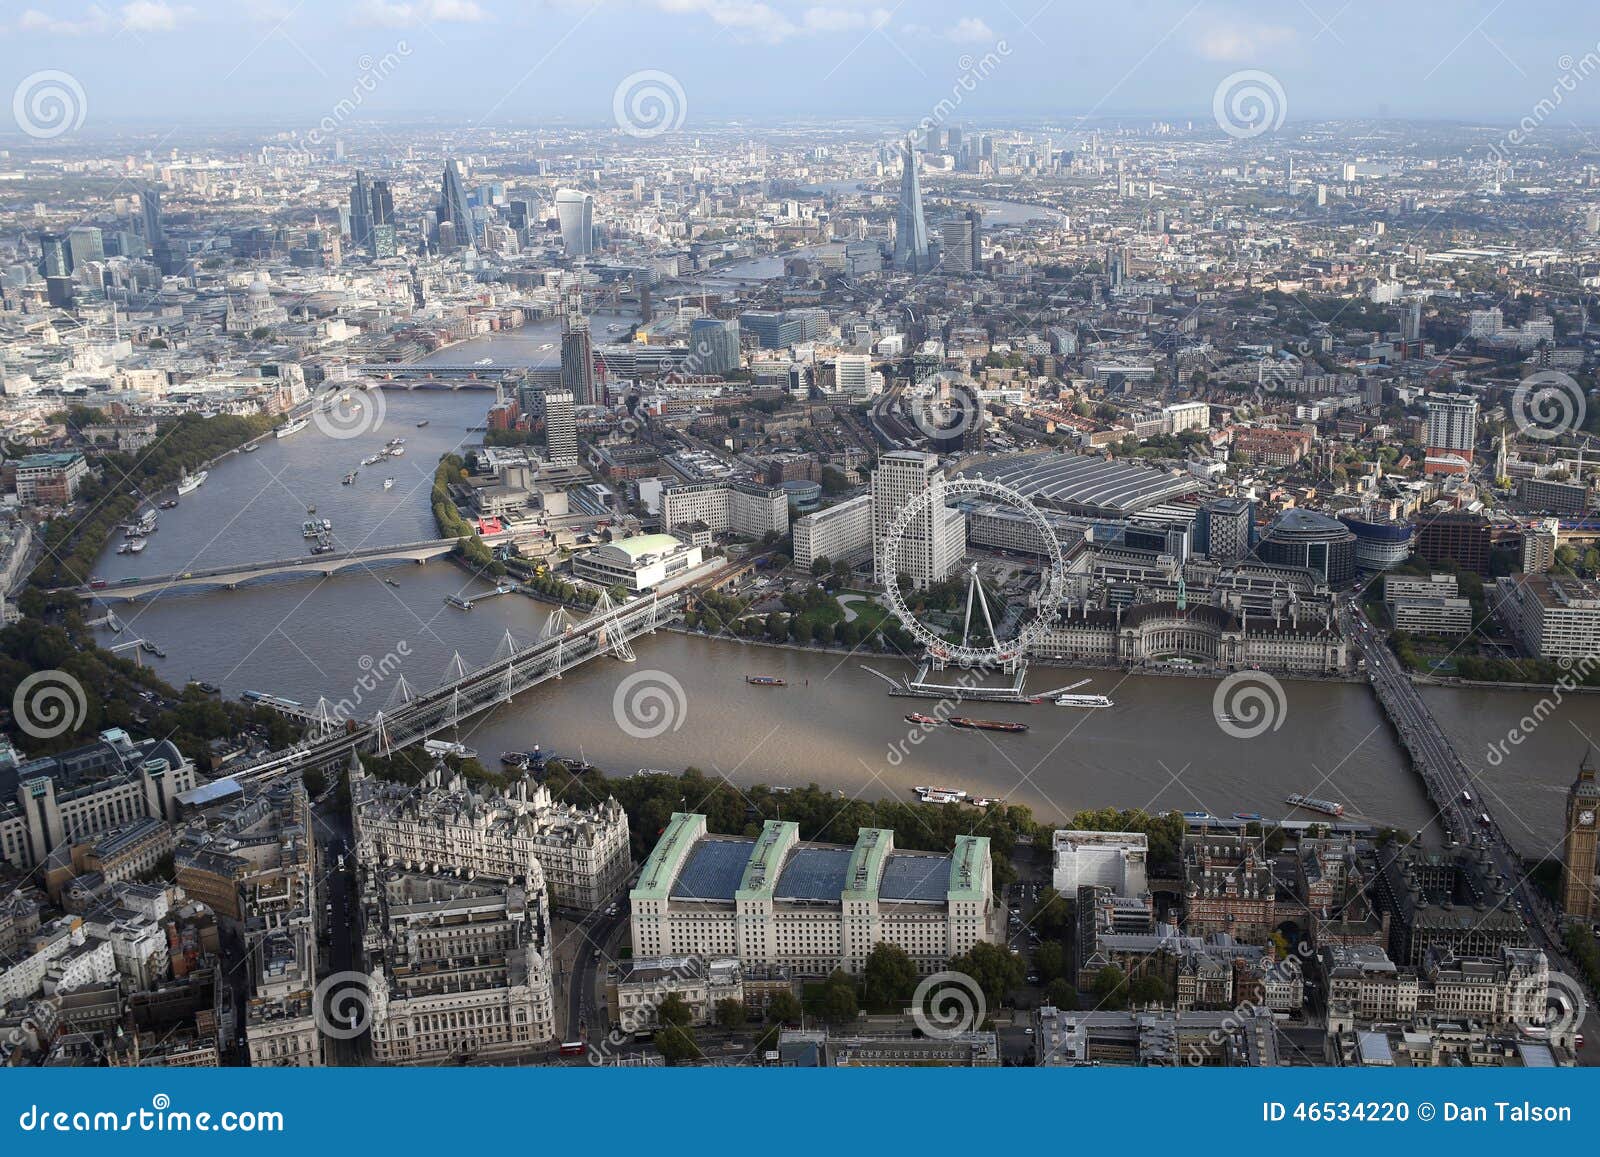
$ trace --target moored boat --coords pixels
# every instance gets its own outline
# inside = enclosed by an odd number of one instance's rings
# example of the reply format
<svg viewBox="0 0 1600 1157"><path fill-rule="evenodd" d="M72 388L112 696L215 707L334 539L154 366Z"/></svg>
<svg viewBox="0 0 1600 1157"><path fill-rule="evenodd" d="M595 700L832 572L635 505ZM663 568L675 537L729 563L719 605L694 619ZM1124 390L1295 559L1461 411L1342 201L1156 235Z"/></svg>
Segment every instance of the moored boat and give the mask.
<svg viewBox="0 0 1600 1157"><path fill-rule="evenodd" d="M915 712L904 714L904 718L906 722L920 725L931 726L940 724L942 722L937 717Z"/></svg>
<svg viewBox="0 0 1600 1157"><path fill-rule="evenodd" d="M779 677L764 675L745 675L746 684L761 686L783 687L787 685L785 680Z"/></svg>
<svg viewBox="0 0 1600 1157"><path fill-rule="evenodd" d="M1331 801L1308 796L1300 793L1293 793L1286 798L1286 802L1296 807L1319 812L1336 817L1342 816L1345 811L1344 805L1335 801Z"/></svg>
<svg viewBox="0 0 1600 1157"><path fill-rule="evenodd" d="M1113 701L1106 696L1097 694L1065 694L1055 698L1056 706L1082 708L1108 708L1114 706Z"/></svg>
<svg viewBox="0 0 1600 1157"><path fill-rule="evenodd" d="M948 721L950 725L958 728L1009 733L1022 733L1028 730L1028 724L1017 722L980 719L961 716L951 716Z"/></svg>

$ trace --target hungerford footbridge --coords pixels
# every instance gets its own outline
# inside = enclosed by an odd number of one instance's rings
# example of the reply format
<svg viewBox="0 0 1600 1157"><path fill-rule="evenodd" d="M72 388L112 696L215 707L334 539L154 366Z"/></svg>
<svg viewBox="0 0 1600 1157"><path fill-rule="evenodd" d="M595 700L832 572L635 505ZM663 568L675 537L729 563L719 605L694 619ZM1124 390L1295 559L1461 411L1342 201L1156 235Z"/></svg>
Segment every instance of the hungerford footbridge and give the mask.
<svg viewBox="0 0 1600 1157"><path fill-rule="evenodd" d="M629 641L668 623L682 605L681 595L643 597L615 607L605 597L589 617L573 625L563 609L553 612L538 642L519 649L508 634L497 656L487 664L470 672L457 654L445 684L424 693L414 694L402 674L397 678L386 708L367 719L352 719L343 704L329 705L325 699L309 712L294 712L296 718L309 718L308 736L296 745L226 769L222 777L239 782L257 781L304 768L344 766L358 751L385 756L512 699L516 695L592 659L609 653L628 662L634 658Z"/></svg>

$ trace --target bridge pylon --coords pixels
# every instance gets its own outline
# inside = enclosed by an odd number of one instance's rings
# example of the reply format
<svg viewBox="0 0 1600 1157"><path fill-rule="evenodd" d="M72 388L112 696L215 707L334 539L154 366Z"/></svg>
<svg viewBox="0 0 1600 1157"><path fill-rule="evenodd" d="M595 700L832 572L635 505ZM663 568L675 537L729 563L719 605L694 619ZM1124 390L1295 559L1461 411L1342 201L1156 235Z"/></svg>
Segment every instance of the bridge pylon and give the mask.
<svg viewBox="0 0 1600 1157"><path fill-rule="evenodd" d="M606 590L602 589L587 622L602 623L596 633L596 639L601 649L609 649L615 657L624 662L632 663L637 660L625 631L612 622L620 608L613 602Z"/></svg>

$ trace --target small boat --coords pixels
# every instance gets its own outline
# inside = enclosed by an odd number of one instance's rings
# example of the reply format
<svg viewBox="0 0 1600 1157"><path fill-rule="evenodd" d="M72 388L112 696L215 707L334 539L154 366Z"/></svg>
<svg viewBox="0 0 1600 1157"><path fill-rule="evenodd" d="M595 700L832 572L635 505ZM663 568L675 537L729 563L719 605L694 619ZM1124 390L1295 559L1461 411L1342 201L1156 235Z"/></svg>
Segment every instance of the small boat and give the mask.
<svg viewBox="0 0 1600 1157"><path fill-rule="evenodd" d="M151 641L147 640L141 640L139 645L141 650L149 654L155 655L158 657L165 657L165 652L158 645Z"/></svg>
<svg viewBox="0 0 1600 1157"><path fill-rule="evenodd" d="M384 581L392 587L398 588L400 585L397 581L391 578L385 578Z"/></svg>
<svg viewBox="0 0 1600 1157"><path fill-rule="evenodd" d="M130 553L135 554L139 554L143 552L147 545L147 541L142 538L134 538L128 544Z"/></svg>
<svg viewBox="0 0 1600 1157"><path fill-rule="evenodd" d="M515 751L505 751L500 754L500 761L504 766L526 768L529 761L526 753Z"/></svg>
<svg viewBox="0 0 1600 1157"><path fill-rule="evenodd" d="M133 548L132 540L124 542L118 546L115 553L119 555L129 554Z"/></svg>
<svg viewBox="0 0 1600 1157"><path fill-rule="evenodd" d="M781 678L767 675L747 675L744 680L747 684L760 686L783 687L787 685L785 680Z"/></svg>
<svg viewBox="0 0 1600 1157"><path fill-rule="evenodd" d="M349 485L353 484L357 476L356 472L352 471L345 476L342 485Z"/></svg>
<svg viewBox="0 0 1600 1157"><path fill-rule="evenodd" d="M1319 812L1336 817L1342 816L1345 811L1344 805L1340 803L1307 796L1300 793L1293 793L1285 801L1296 807Z"/></svg>
<svg viewBox="0 0 1600 1157"><path fill-rule="evenodd" d="M190 685L206 694L217 694L221 689L216 684L205 681L191 681Z"/></svg>
<svg viewBox="0 0 1600 1157"><path fill-rule="evenodd" d="M1202 811L1187 811L1182 813L1183 817L1187 822L1194 823L1207 823L1216 822L1217 818L1208 812Z"/></svg>
<svg viewBox="0 0 1600 1157"><path fill-rule="evenodd" d="M927 726L939 725L942 722L937 717L915 712L904 714L904 720L909 723Z"/></svg>
<svg viewBox="0 0 1600 1157"><path fill-rule="evenodd" d="M167 510L175 508L179 505L179 500L174 498L164 500L158 504L160 509Z"/></svg>
<svg viewBox="0 0 1600 1157"><path fill-rule="evenodd" d="M315 505L308 505L305 512L309 515L314 515L317 509Z"/></svg>
<svg viewBox="0 0 1600 1157"><path fill-rule="evenodd" d="M332 552L336 549L331 543L320 540L311 547L310 553L314 556Z"/></svg>
<svg viewBox="0 0 1600 1157"><path fill-rule="evenodd" d="M476 366L487 366L493 364L493 357L484 357L472 363Z"/></svg>
<svg viewBox="0 0 1600 1157"><path fill-rule="evenodd" d="M383 489L386 490L392 489L395 483L395 479L392 477L387 477L383 483Z"/></svg>
<svg viewBox="0 0 1600 1157"><path fill-rule="evenodd" d="M996 805L1003 801L998 797L980 797L971 801L975 806L984 808Z"/></svg>
<svg viewBox="0 0 1600 1157"><path fill-rule="evenodd" d="M422 428L428 426L430 421L429 419L423 419L416 423L417 428Z"/></svg>
<svg viewBox="0 0 1600 1157"><path fill-rule="evenodd" d="M302 418L293 420L275 429L274 433L276 438L284 438L305 429L308 424L306 419Z"/></svg>
<svg viewBox="0 0 1600 1157"><path fill-rule="evenodd" d="M471 759L476 758L478 753L473 749L461 743L432 739L424 741L423 748L428 754L437 756L442 755L454 756L463 759Z"/></svg>
<svg viewBox="0 0 1600 1157"><path fill-rule="evenodd" d="M251 443L241 448L241 453L252 453L259 449L259 445L255 443Z"/></svg>
<svg viewBox="0 0 1600 1157"><path fill-rule="evenodd" d="M1066 694L1057 697L1055 702L1057 706L1083 708L1108 708L1114 706L1113 701L1106 696L1095 694Z"/></svg>
<svg viewBox="0 0 1600 1157"><path fill-rule="evenodd" d="M1236 820L1254 822L1263 820L1262 814L1257 812L1239 811L1233 813L1233 818Z"/></svg>
<svg viewBox="0 0 1600 1157"><path fill-rule="evenodd" d="M921 801L927 803L945 804L958 803L967 799L968 793L962 790L927 786L918 786L913 789Z"/></svg>
<svg viewBox="0 0 1600 1157"><path fill-rule="evenodd" d="M951 716L948 721L950 725L958 728L1009 733L1021 733L1029 730L1026 723L969 718L962 716Z"/></svg>
<svg viewBox="0 0 1600 1157"><path fill-rule="evenodd" d="M398 457L404 454L404 447L397 445L392 448L389 452L390 456Z"/></svg>

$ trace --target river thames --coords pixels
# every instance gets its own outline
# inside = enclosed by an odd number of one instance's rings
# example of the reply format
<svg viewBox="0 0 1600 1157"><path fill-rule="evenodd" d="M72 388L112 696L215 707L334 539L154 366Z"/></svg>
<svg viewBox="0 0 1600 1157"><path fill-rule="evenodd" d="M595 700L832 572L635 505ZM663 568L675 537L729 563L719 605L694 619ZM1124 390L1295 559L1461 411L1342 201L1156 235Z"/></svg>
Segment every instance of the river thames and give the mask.
<svg viewBox="0 0 1600 1157"><path fill-rule="evenodd" d="M1108 694L1116 706L1097 710L990 704L969 706L966 713L1028 722L1026 735L939 729L913 744L903 714L929 704L887 695L887 685L861 665L903 677L910 667L894 656L781 649L665 631L636 642L637 661L597 660L469 722L460 735L493 767L501 750L532 747L583 757L610 771L695 766L738 784L816 784L853 796L909 798L915 784L947 786L1028 805L1043 819L1106 806L1282 816L1288 792L1341 800L1350 814L1409 829L1428 827L1432 811L1367 686L1359 683L1284 681L1285 707L1275 728L1247 740L1226 734L1213 716L1213 679L1034 669L1028 686L1037 692L1090 678L1081 691ZM469 667L492 659L509 637L520 647L536 640L551 607L519 594L484 600L467 612L446 603L446 596L493 589L446 560L426 564L387 563L322 579L267 579L229 590L184 592L115 607L122 632L101 631L104 645L147 638L167 652L153 664L168 681L209 680L231 697L249 688L312 704L322 695L364 718L385 705L402 676L414 691L443 680L457 652ZM296 556L307 549L300 529L313 505L343 550L430 538L436 535L428 498L438 456L476 442L491 393L390 390L357 437L334 439L316 425L217 463L204 486L164 513L142 556L106 554L98 570L104 578L172 573L232 562ZM1525 854L1546 856L1559 842L1563 799L1589 735L1600 736L1600 696L1571 696L1495 764L1487 753L1540 698L1536 693L1430 688L1426 699L1464 756L1505 829ZM658 685L669 713L660 732L643 739L617 697ZM363 468L359 463L394 437L405 437L405 456ZM370 668L389 669L399 659L395 676L368 693L357 690ZM744 675L782 676L786 688L749 686Z"/></svg>

